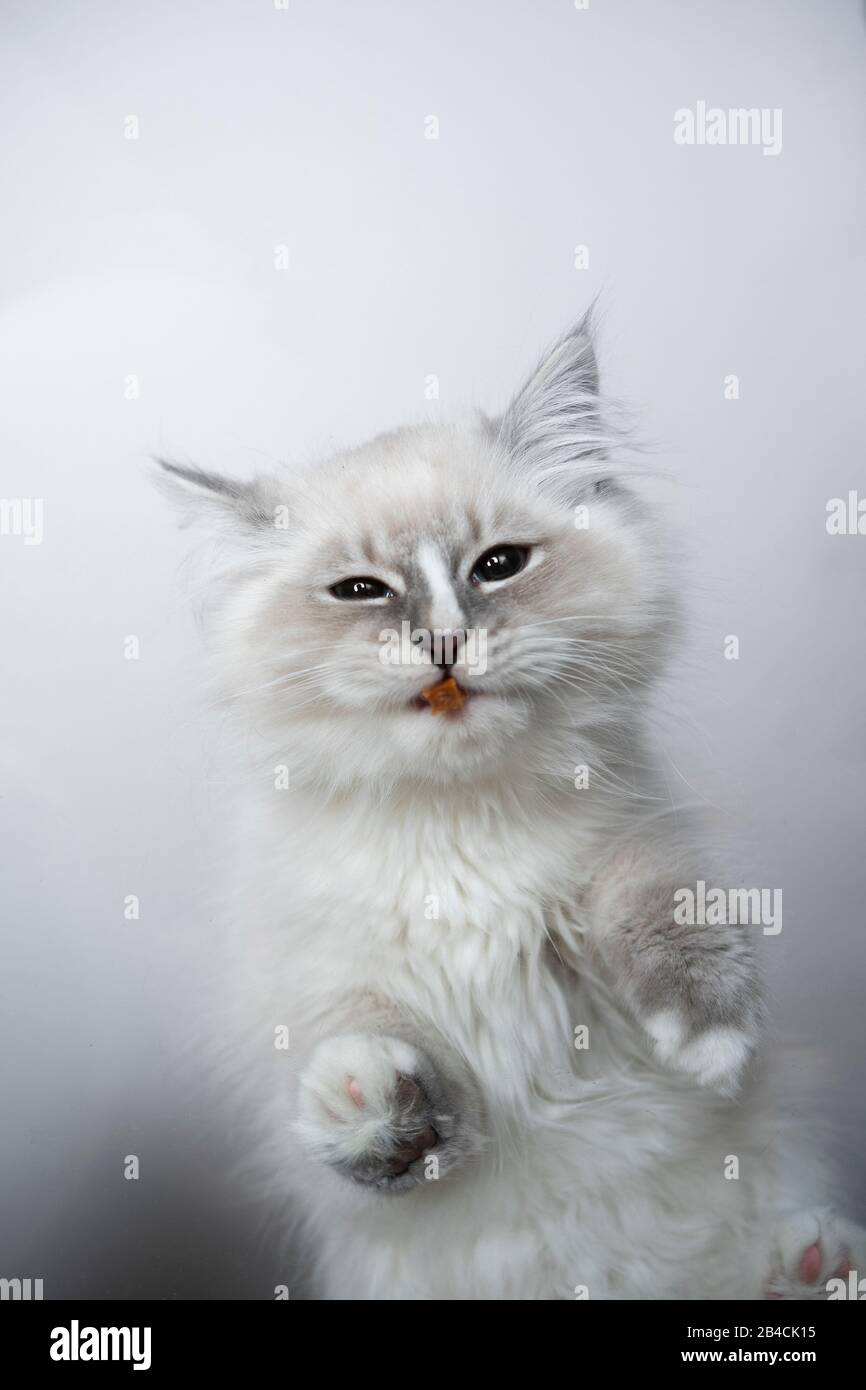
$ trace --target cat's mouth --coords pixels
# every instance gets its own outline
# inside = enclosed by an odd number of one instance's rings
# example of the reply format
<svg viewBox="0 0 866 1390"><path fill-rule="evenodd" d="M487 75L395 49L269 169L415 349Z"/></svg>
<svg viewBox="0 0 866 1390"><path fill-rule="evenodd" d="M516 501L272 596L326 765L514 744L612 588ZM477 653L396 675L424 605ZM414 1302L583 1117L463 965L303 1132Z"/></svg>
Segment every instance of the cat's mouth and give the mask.
<svg viewBox="0 0 866 1390"><path fill-rule="evenodd" d="M412 707L421 710L428 710L434 716L440 715L453 716L459 715L470 696L470 692L460 685L453 675L444 677L425 689L412 700Z"/></svg>

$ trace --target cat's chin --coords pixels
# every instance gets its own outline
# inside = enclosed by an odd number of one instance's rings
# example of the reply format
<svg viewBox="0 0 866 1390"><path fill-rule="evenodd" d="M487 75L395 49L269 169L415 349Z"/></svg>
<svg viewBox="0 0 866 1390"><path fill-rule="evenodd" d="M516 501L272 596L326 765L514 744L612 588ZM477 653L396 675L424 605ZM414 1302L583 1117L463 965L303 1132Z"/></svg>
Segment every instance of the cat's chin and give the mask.
<svg viewBox="0 0 866 1390"><path fill-rule="evenodd" d="M320 787L329 795L335 787L379 795L401 784L450 789L462 784L478 785L509 767L513 775L515 764L525 757L533 767L537 762L532 733L533 720L526 703L490 694L466 701L457 718L415 709L407 702L397 706L312 713L306 709L304 719L279 733L280 759L291 764L294 787Z"/></svg>
<svg viewBox="0 0 866 1390"><path fill-rule="evenodd" d="M429 700L423 694L412 698L402 710L422 727L433 726L440 729L463 727L479 728L490 722L500 723L503 718L509 718L509 702L503 693L486 690L475 690L461 688L460 701L440 708L430 705Z"/></svg>
<svg viewBox="0 0 866 1390"><path fill-rule="evenodd" d="M402 746L423 752L424 756L463 759L472 749L487 757L508 747L509 740L526 729L529 719L526 704L511 699L499 692L487 690L467 693L459 707L436 712L413 701L394 716L393 733Z"/></svg>

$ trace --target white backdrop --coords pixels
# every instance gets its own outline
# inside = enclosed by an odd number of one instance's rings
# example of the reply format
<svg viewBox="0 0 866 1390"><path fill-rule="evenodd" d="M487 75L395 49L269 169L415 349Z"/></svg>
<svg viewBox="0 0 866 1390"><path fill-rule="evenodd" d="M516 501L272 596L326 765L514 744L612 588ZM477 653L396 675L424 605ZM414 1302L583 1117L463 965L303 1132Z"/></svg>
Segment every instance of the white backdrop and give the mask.
<svg viewBox="0 0 866 1390"><path fill-rule="evenodd" d="M2 6L0 348L2 496L44 499L43 544L0 534L3 621L2 754L3 932L0 1037L0 1275L45 1276L47 1292L270 1293L273 1265L219 1186L218 1117L178 1080L185 1025L195 1009L211 929L200 898L219 831L219 787L199 693L200 653L177 573L187 543L147 481L147 457L162 451L237 473L350 443L397 423L501 404L541 348L602 291L600 354L606 387L627 401L668 482L658 485L660 523L683 560L695 622L657 722L672 780L721 808L740 881L784 889L784 931L766 944L779 1028L824 1049L817 1077L854 1204L864 1216L864 685L863 616L866 537L827 535L825 503L865 484L863 382L866 24L856 0L594 0L582 11L570 0L289 0L284 10L269 0L101 0L46 7L9 0ZM782 149L676 145L673 112L697 104L782 109ZM123 1159L141 1156L141 1182L123 1182ZM140 896L140 921L124 920L125 895ZM723 659L726 635L739 636L740 660ZM140 638L140 660L123 659L126 636ZM739 400L724 398L728 375L739 377ZM424 396L429 376L439 377L439 402ZM588 268L575 268L575 246L588 248Z"/></svg>

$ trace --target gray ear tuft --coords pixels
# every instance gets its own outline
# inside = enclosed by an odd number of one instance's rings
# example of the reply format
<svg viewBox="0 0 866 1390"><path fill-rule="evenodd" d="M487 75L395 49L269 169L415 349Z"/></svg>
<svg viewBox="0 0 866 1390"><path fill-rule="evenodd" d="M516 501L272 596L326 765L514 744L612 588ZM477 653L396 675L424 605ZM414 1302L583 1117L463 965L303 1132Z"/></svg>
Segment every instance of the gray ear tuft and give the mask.
<svg viewBox="0 0 866 1390"><path fill-rule="evenodd" d="M607 419L599 392L599 376L594 346L593 305L581 320L551 346L510 404L499 424L498 442L520 468L532 472L539 482L554 484L561 491L571 496L577 487L610 477L609 451L619 440L619 435Z"/></svg>
<svg viewBox="0 0 866 1390"><path fill-rule="evenodd" d="M168 474L193 488L201 488L224 496L234 500L240 500L249 485L222 475L210 473L194 465L182 465L158 456L155 461Z"/></svg>
<svg viewBox="0 0 866 1390"><path fill-rule="evenodd" d="M234 521L250 527L274 526L274 499L270 496L272 489L264 479L259 478L248 482L210 472L193 465L181 464L158 456L155 460L162 471L156 475L156 486L180 508L183 525L206 517L212 520Z"/></svg>

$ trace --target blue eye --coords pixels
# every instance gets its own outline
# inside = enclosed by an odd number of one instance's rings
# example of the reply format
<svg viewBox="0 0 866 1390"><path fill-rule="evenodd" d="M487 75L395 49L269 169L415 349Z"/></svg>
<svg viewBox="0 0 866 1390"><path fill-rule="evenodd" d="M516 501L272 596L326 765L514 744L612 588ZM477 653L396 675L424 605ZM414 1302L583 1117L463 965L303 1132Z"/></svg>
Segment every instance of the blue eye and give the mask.
<svg viewBox="0 0 866 1390"><path fill-rule="evenodd" d="M393 597L393 593L381 580L365 577L352 577L340 581L330 587L330 593L338 599L353 601L374 599L388 597Z"/></svg>
<svg viewBox="0 0 866 1390"><path fill-rule="evenodd" d="M470 576L473 583L494 582L511 577L521 571L526 565L530 550L526 547L511 544L495 546L483 554L475 563Z"/></svg>

